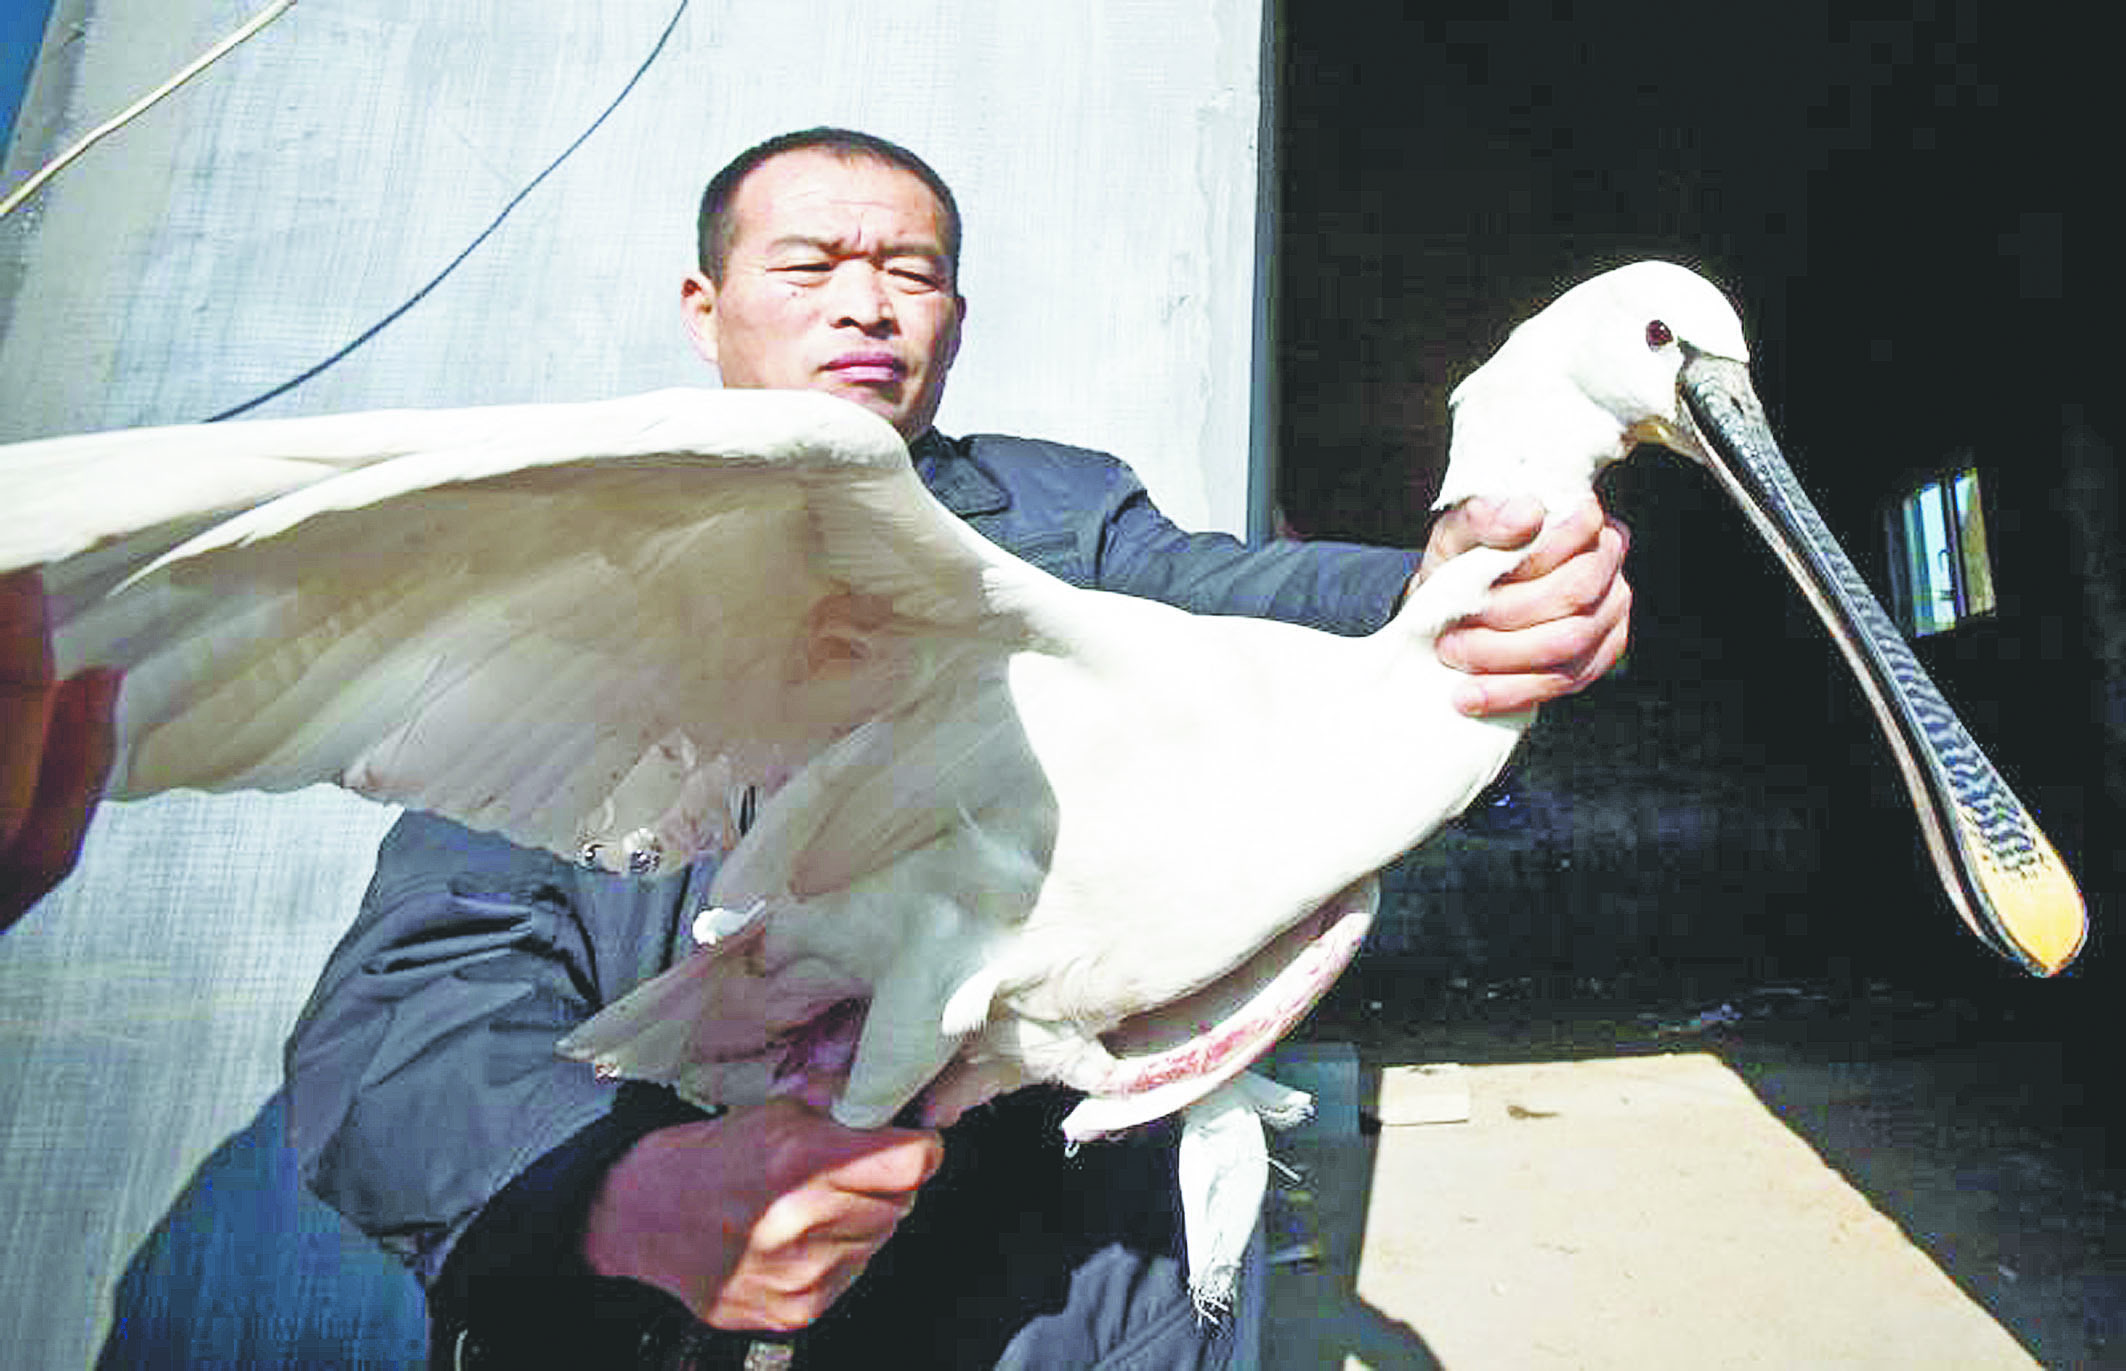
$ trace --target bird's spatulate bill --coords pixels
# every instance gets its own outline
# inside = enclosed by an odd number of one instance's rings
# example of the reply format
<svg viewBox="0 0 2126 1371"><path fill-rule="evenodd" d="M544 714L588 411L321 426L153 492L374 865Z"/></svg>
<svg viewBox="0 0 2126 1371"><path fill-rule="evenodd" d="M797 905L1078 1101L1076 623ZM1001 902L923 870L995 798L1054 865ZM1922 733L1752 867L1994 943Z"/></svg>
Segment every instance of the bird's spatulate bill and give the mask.
<svg viewBox="0 0 2126 1371"><path fill-rule="evenodd" d="M1934 865L1952 903L1980 940L2035 975L2050 976L2064 969L2079 952L2086 934L2086 913L2078 887L2053 847L1930 679L1799 486L1777 445L1743 365L1720 359L1698 356L1681 373L1681 390L1711 454L1713 471L1779 557L1824 622L1855 674L1897 760Z"/></svg>

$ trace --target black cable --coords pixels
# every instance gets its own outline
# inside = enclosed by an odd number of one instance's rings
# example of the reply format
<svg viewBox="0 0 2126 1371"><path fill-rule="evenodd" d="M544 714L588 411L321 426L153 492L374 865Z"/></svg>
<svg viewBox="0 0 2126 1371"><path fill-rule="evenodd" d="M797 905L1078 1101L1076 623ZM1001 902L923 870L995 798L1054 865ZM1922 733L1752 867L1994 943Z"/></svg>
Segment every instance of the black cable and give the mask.
<svg viewBox="0 0 2126 1371"><path fill-rule="evenodd" d="M514 209L585 142L624 101L656 61L685 12L689 0L682 0L645 59L606 109L549 164L508 201L490 223L432 279L394 309L325 359L253 398L211 416L206 422L217 422L239 416L298 387L346 358L420 303L495 232Z"/></svg>

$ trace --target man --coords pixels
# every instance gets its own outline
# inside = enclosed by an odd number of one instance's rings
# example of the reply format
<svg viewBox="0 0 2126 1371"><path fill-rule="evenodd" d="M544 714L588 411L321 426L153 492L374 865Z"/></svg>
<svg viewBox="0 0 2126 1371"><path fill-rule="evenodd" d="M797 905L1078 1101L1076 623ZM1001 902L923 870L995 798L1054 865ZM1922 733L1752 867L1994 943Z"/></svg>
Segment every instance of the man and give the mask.
<svg viewBox="0 0 2126 1371"><path fill-rule="evenodd" d="M799 1331L798 1366L1227 1366L1239 1340L1198 1327L1184 1289L1168 1132L1062 1155L1054 1097L1035 1090L990 1105L949 1128L841 1129L820 1110L836 1082L815 1081L808 1096L706 1117L659 1089L605 1084L551 1054L554 1039L682 953L711 874L707 865L651 886L611 879L415 814L387 836L362 914L327 969L288 1046L291 1135L314 1187L410 1262L429 1286L438 1365L737 1365L752 1330ZM1423 557L1326 543L1247 549L1227 537L1183 533L1160 516L1126 466L1104 455L1018 439L947 440L931 428L968 308L956 285L960 223L948 188L913 153L862 134L816 129L761 144L720 173L703 196L700 267L680 289L689 336L729 386L822 389L880 413L908 440L920 474L943 501L993 540L1067 578L1204 610L1285 617L1353 633L1384 623L1414 574L1475 543L1519 547L1540 527L1537 509L1462 509L1439 522ZM1443 639L1442 654L1472 673L1460 704L1471 713L1511 711L1579 688L1612 665L1624 645L1630 595L1619 574L1624 536L1591 505L1547 532L1479 619Z"/></svg>

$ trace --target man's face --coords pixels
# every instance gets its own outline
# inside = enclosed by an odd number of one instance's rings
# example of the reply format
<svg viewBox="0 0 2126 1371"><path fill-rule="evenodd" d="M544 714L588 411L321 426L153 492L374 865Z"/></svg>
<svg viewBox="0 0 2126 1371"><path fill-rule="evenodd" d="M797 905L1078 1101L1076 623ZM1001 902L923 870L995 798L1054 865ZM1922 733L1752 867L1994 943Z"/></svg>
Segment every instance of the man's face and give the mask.
<svg viewBox="0 0 2126 1371"><path fill-rule="evenodd" d="M693 341L730 387L820 390L852 400L887 419L909 441L932 423L958 343L964 308L946 250L942 208L919 177L886 163L805 149L771 158L745 177L732 203L733 234L721 284L695 273L683 284L683 304Z"/></svg>

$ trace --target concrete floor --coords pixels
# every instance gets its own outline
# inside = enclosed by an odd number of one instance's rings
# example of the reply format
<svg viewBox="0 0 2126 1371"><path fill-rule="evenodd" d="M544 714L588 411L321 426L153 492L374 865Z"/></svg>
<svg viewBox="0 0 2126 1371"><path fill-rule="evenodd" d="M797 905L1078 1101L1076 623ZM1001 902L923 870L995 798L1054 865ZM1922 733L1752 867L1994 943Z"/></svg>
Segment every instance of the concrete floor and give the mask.
<svg viewBox="0 0 2126 1371"><path fill-rule="evenodd" d="M1801 986L1623 1007L1613 998L1562 1000L1464 986L1461 1011L1395 1022L1412 997L1375 977L1326 1005L1275 1073L1321 1094L1319 1120L1272 1150L1302 1177L1271 1185L1271 1315L1264 1364L1276 1371L1431 1368L1907 1367L1994 1368L2126 1366L2126 1186L2106 1149L2104 1085L2083 1067L2104 1053L2072 1016L2010 1019L1967 1003L1932 1002L1878 987L1842 994ZM1445 1062L1459 1071L1417 1073L1415 1064Z"/></svg>

